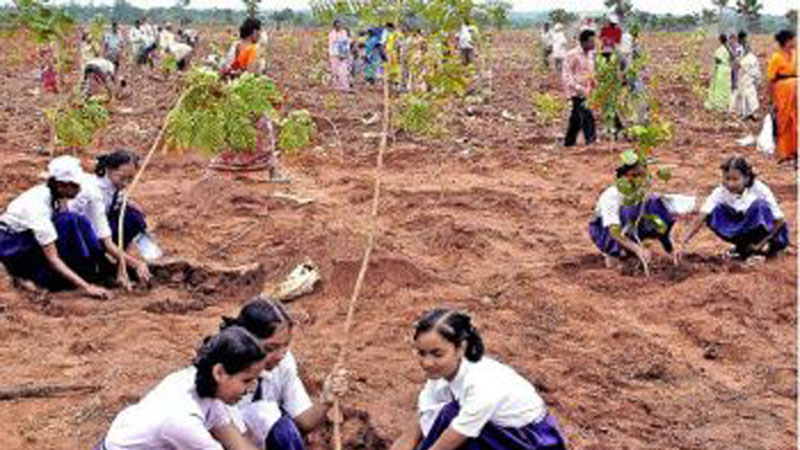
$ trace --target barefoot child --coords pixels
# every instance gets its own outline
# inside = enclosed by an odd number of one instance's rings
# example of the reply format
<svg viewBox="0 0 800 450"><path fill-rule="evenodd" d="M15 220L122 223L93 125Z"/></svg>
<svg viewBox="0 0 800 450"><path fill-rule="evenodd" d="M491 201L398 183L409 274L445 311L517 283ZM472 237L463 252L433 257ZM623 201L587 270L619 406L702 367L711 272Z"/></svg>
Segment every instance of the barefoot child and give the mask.
<svg viewBox="0 0 800 450"><path fill-rule="evenodd" d="M789 242L788 226L785 221L784 215L769 187L764 183L758 180L749 162L743 156L732 156L721 165L723 179L721 184L714 189L701 208L699 215L682 240L683 245L688 244L704 223L721 239L735 245L730 255L735 258L745 260L752 256L773 256L788 246Z"/></svg>
<svg viewBox="0 0 800 450"><path fill-rule="evenodd" d="M38 185L26 191L9 204L4 214L0 215L0 260L13 278L17 281L34 284L52 291L79 288L90 296L104 299L110 297L110 293L105 289L94 284L105 282L113 273L109 268L103 251L88 219L83 215L65 210L67 201L76 197L80 190L80 183L84 173L78 160L70 155L54 158L48 165L48 179L46 184Z"/></svg>
<svg viewBox="0 0 800 450"><path fill-rule="evenodd" d="M661 197L653 195L644 201L644 208L641 203L633 205L625 205L623 194L615 184L606 189L601 195L595 208L593 220L589 223L589 233L592 240L605 257L607 267L611 267L621 259L633 255L646 262L651 259L651 252L640 243L647 239L658 239L667 253L673 254L673 246L670 235L675 220L667 204ZM635 183L645 175L643 167L640 163L621 165L616 172L617 181L624 179L631 183ZM638 228L634 231L634 225L642 213L646 216L639 223ZM653 216L658 218L656 223ZM637 234L639 242L635 239Z"/></svg>
<svg viewBox="0 0 800 450"><path fill-rule="evenodd" d="M482 340L468 315L447 309L437 309L425 314L416 324L414 343L420 364L428 379L419 395L418 416L390 450L511 450L566 449L566 443L558 430L556 421L532 384L509 367L483 355L484 349Z"/></svg>
<svg viewBox="0 0 800 450"><path fill-rule="evenodd" d="M256 446L273 450L300 450L304 448L302 435L310 432L325 422L327 414L333 403L334 391L338 394L345 390L346 382L340 370L329 376L325 383L321 403L312 403L298 374L296 362L289 348L292 339L293 321L280 303L258 297L246 304L236 318L223 318L222 330L232 327L243 327L256 337L266 356L263 370L258 376L256 389L241 400L237 405L241 418L239 427Z"/></svg>
<svg viewBox="0 0 800 450"><path fill-rule="evenodd" d="M174 449L241 450L256 450L238 431L230 418L230 405L235 404L254 383L263 366L264 354L255 338L241 327L232 327L206 340L198 351L192 365L174 372L166 377L141 400L121 411L113 421L106 436L93 450Z"/></svg>

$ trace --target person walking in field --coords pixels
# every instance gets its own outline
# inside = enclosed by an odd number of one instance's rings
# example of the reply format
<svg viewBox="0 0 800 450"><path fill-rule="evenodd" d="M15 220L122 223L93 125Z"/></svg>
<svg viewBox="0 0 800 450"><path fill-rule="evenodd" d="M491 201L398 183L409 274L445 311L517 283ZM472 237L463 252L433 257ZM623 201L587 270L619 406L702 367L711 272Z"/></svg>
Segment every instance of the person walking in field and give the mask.
<svg viewBox="0 0 800 450"><path fill-rule="evenodd" d="M742 56L738 58L736 64L738 68L737 82L732 99L732 109L740 119L756 121L755 113L759 108L757 87L761 78L761 73L758 59L750 47L745 41L746 35L743 31L739 36L739 40L743 45Z"/></svg>
<svg viewBox="0 0 800 450"><path fill-rule="evenodd" d="M474 62L475 56L475 48L478 31L476 26L472 24L469 19L465 19L458 33L458 45L460 50L462 62L463 65L470 65Z"/></svg>
<svg viewBox="0 0 800 450"><path fill-rule="evenodd" d="M776 34L775 38L779 46L770 59L767 69L768 96L775 111L777 130L776 152L780 163L796 164L798 127L797 118L797 69L796 38L795 32L790 30L783 30Z"/></svg>
<svg viewBox="0 0 800 450"><path fill-rule="evenodd" d="M259 39L259 35L262 25L259 19L248 18L244 20L239 29L239 34L240 40L234 43L223 64L222 75L227 78L236 78L246 72L257 73L257 56L258 52L257 43Z"/></svg>
<svg viewBox="0 0 800 450"><path fill-rule="evenodd" d="M417 410L401 437L391 446L390 450L563 450L567 448L566 442L559 429L558 423L533 385L509 366L486 356L483 341L469 315L448 309L435 309L423 315L415 325L413 344L418 361L427 379L418 397Z"/></svg>
<svg viewBox="0 0 800 450"><path fill-rule="evenodd" d="M567 39L562 23L556 23L553 28L552 41L552 55L553 63L556 73L561 74L563 69L563 64L567 51Z"/></svg>
<svg viewBox="0 0 800 450"><path fill-rule="evenodd" d="M335 19L329 34L328 43L328 47L331 71L333 78L333 84L335 89L341 91L349 91L351 88L350 71L350 65L349 61L351 40L348 32L344 27L340 19Z"/></svg>
<svg viewBox="0 0 800 450"><path fill-rule="evenodd" d="M759 262L765 258L774 256L789 245L789 233L784 214L770 188L757 178L751 164L742 156L729 157L721 166L723 182L713 190L700 209L700 214L688 230L682 240L681 248L686 246L705 223L720 239L735 245L728 253L730 257L744 261Z"/></svg>
<svg viewBox="0 0 800 450"><path fill-rule="evenodd" d="M105 36L103 40L103 53L105 58L113 63L116 70L119 69L121 53L122 53L123 39L119 32L118 24L116 21L112 23L110 31Z"/></svg>
<svg viewBox="0 0 800 450"><path fill-rule="evenodd" d="M562 73L562 82L567 97L573 103L564 144L567 148L576 145L578 135L582 130L586 145L592 144L596 139L595 119L591 111L586 105L586 101L596 83L594 76L594 63L595 33L591 30L585 30L580 33L579 40L579 45L567 53Z"/></svg>
<svg viewBox="0 0 800 450"><path fill-rule="evenodd" d="M553 52L553 32L549 22L545 22L541 31L540 37L540 41L542 45L542 62L546 68L550 68L550 59Z"/></svg>
<svg viewBox="0 0 800 450"><path fill-rule="evenodd" d="M711 83L709 88L707 101L705 103L705 108L710 110L725 111L729 111L731 104L732 79L731 54L727 44L729 40L725 34L720 34L719 39L720 45L714 53L714 67L712 72Z"/></svg>

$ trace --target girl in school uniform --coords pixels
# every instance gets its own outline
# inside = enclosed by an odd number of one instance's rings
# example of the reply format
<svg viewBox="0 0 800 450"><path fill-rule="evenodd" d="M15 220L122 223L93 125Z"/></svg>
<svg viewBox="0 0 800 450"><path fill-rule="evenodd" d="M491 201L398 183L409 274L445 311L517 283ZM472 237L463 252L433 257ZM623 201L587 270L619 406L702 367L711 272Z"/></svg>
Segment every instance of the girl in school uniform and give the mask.
<svg viewBox="0 0 800 450"><path fill-rule="evenodd" d="M240 433L232 421L230 405L235 404L252 386L263 367L264 355L256 339L242 327L232 327L206 339L198 351L192 365L174 372L166 377L141 400L120 412L113 421L106 436L92 450L143 450L164 449L251 450L255 449Z"/></svg>
<svg viewBox="0 0 800 450"><path fill-rule="evenodd" d="M757 179L750 163L743 156L732 156L721 165L723 179L721 184L714 189L700 209L700 214L687 232L682 242L683 246L687 245L705 223L721 239L735 245L729 253L731 257L743 260L754 257L753 262L775 255L789 245L788 226L785 221L785 217L772 192L766 184Z"/></svg>
<svg viewBox="0 0 800 450"><path fill-rule="evenodd" d="M516 450L565 449L566 444L558 429L557 423L533 385L508 366L484 356L483 342L468 315L447 309L437 309L425 314L416 324L414 343L420 364L428 379L419 395L418 418L393 445L390 450Z"/></svg>
<svg viewBox="0 0 800 450"><path fill-rule="evenodd" d="M304 446L302 435L309 433L323 423L336 395L342 395L346 389L345 373L341 370L333 372L325 381L321 400L318 404L312 402L298 373L297 364L290 348L294 323L280 302L264 299L259 296L246 304L236 318L223 317L222 330L235 326L243 327L255 336L266 356L263 371L258 377L256 389L241 400L237 406L239 416L237 421L241 431L258 447L273 450L302 450Z"/></svg>
<svg viewBox="0 0 800 450"><path fill-rule="evenodd" d="M28 287L34 284L52 291L64 290L77 287L90 296L104 299L110 297L110 292L94 283L104 283L113 273L107 262L102 248L88 219L82 214L66 211L66 203L77 196L84 173L78 160L71 156L62 156L52 160L48 166L48 179L46 184L37 185L23 193L9 204L4 214L0 215L0 260L14 279Z"/></svg>
<svg viewBox="0 0 800 450"><path fill-rule="evenodd" d="M647 239L658 239L667 253L673 254L673 246L670 235L675 219L672 212L663 198L654 195L645 200L644 207L640 204L625 206L623 195L615 183L607 188L599 198L594 211L594 216L589 225L589 233L592 240L600 251L604 254L606 267L613 267L618 261L631 255L637 256L640 260L648 261L652 258L649 250L635 240L633 225L642 213L646 216L656 215L662 223L661 227L647 218L641 220L636 231L641 242ZM632 183L644 176L644 169L639 163L621 165L616 171L617 179L625 178Z"/></svg>
<svg viewBox="0 0 800 450"><path fill-rule="evenodd" d="M81 181L81 191L75 199L69 202L69 209L84 215L90 220L97 237L106 252L118 261L124 256L128 265L135 270L139 280L143 282L149 281L150 275L146 262L128 251L129 245L138 237L147 231L145 216L140 207L129 202L126 208L123 226L123 252L118 249L119 219L125 187L130 183L138 166L138 157L133 151L126 149L119 149L113 152L98 157L94 174L86 174ZM129 287L128 277L118 272L117 279L125 288Z"/></svg>

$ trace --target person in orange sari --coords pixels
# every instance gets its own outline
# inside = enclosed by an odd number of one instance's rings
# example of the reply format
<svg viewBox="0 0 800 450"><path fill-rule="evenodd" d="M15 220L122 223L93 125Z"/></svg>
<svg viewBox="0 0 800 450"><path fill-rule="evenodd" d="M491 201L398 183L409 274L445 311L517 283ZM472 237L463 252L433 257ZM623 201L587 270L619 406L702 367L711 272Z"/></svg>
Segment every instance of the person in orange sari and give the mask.
<svg viewBox="0 0 800 450"><path fill-rule="evenodd" d="M780 163L797 160L797 64L795 47L796 43L796 36L794 31L788 30L783 30L774 36L780 47L772 56L767 67L767 75L769 95L775 110L777 122L777 134L776 151Z"/></svg>
<svg viewBox="0 0 800 450"><path fill-rule="evenodd" d="M252 18L247 18L242 24L239 29L240 41L235 44L229 53L222 72L223 77L230 78L236 78L246 72L255 72L257 68L258 40L262 25L259 19Z"/></svg>

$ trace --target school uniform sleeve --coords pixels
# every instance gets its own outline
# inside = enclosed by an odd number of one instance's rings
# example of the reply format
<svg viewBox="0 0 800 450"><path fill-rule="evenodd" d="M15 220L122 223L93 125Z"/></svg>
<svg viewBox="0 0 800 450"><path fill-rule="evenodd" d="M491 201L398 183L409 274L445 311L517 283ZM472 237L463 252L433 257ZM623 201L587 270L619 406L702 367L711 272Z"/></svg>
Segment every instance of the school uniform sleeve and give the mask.
<svg viewBox="0 0 800 450"><path fill-rule="evenodd" d="M460 405L460 410L458 414L451 423L451 427L460 434L470 438L474 438L478 436L484 427L499 408L500 404L498 401L497 393L492 389L492 386L472 384L465 388L464 395Z"/></svg>
<svg viewBox="0 0 800 450"><path fill-rule="evenodd" d="M282 389L282 406L292 418L296 417L310 408L313 404L299 376L296 362L292 354L287 354L286 369L282 380L283 384Z"/></svg>
<svg viewBox="0 0 800 450"><path fill-rule="evenodd" d="M613 225L621 225L620 213L622 205L622 196L618 193L616 189L612 187L605 191L601 196L598 201L599 214L602 220L603 227L609 227Z"/></svg>
<svg viewBox="0 0 800 450"><path fill-rule="evenodd" d="M162 439L170 444L172 448L183 450L224 450L223 446L216 440L213 437L203 422L203 418L198 415L171 417L161 426L161 435Z"/></svg>
<svg viewBox="0 0 800 450"><path fill-rule="evenodd" d="M768 204L773 215L775 219L784 219L784 214L777 202L776 198L770 188L765 184L757 180L753 186L753 188L755 191L757 198L765 200Z"/></svg>
<svg viewBox="0 0 800 450"><path fill-rule="evenodd" d="M85 213L92 225L98 239L103 239L111 237L112 233L106 212L105 202L102 193L98 191L93 193L88 196Z"/></svg>
<svg viewBox="0 0 800 450"><path fill-rule="evenodd" d="M725 192L725 188L721 186L717 186L712 192L706 200L700 210L701 214L710 214L714 209L718 205L723 202Z"/></svg>

